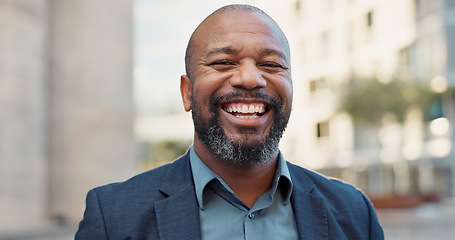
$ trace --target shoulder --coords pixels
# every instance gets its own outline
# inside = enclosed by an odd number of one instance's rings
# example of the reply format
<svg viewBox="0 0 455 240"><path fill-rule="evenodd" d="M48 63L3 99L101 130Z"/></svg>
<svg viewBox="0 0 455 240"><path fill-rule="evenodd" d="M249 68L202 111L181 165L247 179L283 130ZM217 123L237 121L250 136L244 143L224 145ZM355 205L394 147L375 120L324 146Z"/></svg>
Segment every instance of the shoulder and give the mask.
<svg viewBox="0 0 455 240"><path fill-rule="evenodd" d="M170 173L177 174L184 174L180 171L185 171L187 162L189 162L186 155L173 162L139 174L123 182L118 182L109 184L92 189L101 200L104 197L112 199L122 200L124 198L131 199L129 198L142 199L149 199L162 198L159 191L163 183L165 178L167 178Z"/></svg>
<svg viewBox="0 0 455 240"><path fill-rule="evenodd" d="M84 217L80 223L78 233L76 239L107 239L106 234L117 237L108 237L118 239L145 239L145 236L153 236L158 239L156 228L157 224L155 216L155 203L165 199L169 196L167 193L177 192L188 188L188 181L191 177L191 172L189 168L189 163L187 155L171 163L163 166L137 175L123 182L109 184L92 189L88 192L86 200L86 208L84 213Z"/></svg>
<svg viewBox="0 0 455 240"><path fill-rule="evenodd" d="M363 206L367 207L369 201L361 191L350 184L335 178L331 178L310 170L288 163L289 169L291 173L291 177L295 187L304 189L303 191L321 198L325 201L328 206L341 207L345 208L347 206L349 207L361 204L356 206Z"/></svg>
<svg viewBox="0 0 455 240"><path fill-rule="evenodd" d="M293 184L295 189L294 193L301 196L294 196L294 199L300 199L308 197L315 198L323 205L324 210L330 230L329 231L331 235L335 239L384 239L382 229L378 221L374 208L368 198L358 189L349 184L336 179L327 177L320 174L298 166L288 163L289 168ZM345 238L339 236L347 236Z"/></svg>

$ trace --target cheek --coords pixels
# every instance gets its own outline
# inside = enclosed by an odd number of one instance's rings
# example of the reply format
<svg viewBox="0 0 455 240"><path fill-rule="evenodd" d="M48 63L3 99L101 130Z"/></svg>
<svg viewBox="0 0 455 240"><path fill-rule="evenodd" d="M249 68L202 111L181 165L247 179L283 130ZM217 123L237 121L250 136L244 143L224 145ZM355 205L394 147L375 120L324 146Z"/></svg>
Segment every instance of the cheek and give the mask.
<svg viewBox="0 0 455 240"><path fill-rule="evenodd" d="M292 80L289 78L275 78L269 82L273 89L276 93L280 101L285 105L285 109L287 109L291 108L293 95L293 87Z"/></svg>
<svg viewBox="0 0 455 240"><path fill-rule="evenodd" d="M284 92L292 98L293 90L293 86L292 79L289 72L283 76L283 77L280 82L281 82L282 88Z"/></svg>
<svg viewBox="0 0 455 240"><path fill-rule="evenodd" d="M293 93L293 85L291 80L286 80L282 85L282 86L281 90L282 88L283 95L287 96L289 98L287 99L292 99Z"/></svg>
<svg viewBox="0 0 455 240"><path fill-rule="evenodd" d="M197 73L193 75L198 77L195 82L199 85L199 88L204 90L205 91L214 92L220 89L225 86L229 83L229 78L233 76L231 72L220 72L210 67L204 66L200 66L195 69L195 73Z"/></svg>
<svg viewBox="0 0 455 240"><path fill-rule="evenodd" d="M221 92L226 91L225 87L228 86L229 82L228 80L230 75L226 74L215 73L212 71L207 70L203 75L202 71L197 73L201 73L198 79L195 80L193 91L193 97L199 100L199 103L208 106L211 98Z"/></svg>
<svg viewBox="0 0 455 240"><path fill-rule="evenodd" d="M210 100L211 93L210 92L210 85L208 84L198 84L193 88L192 97L193 95L193 100L198 101L198 103L204 106L204 105L208 105L208 104Z"/></svg>
<svg viewBox="0 0 455 240"><path fill-rule="evenodd" d="M193 97L192 101L193 107L193 111L197 111L196 113L200 116L206 119L210 118L212 114L210 111L211 92L208 90L206 85L202 85L204 86L195 86L192 93L192 97Z"/></svg>

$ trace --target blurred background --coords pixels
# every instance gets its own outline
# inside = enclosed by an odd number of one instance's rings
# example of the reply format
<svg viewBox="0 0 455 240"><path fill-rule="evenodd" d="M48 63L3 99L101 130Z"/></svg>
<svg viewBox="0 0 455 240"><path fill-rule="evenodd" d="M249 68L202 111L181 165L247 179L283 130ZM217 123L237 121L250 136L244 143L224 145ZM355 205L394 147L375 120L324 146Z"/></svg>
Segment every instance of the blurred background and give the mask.
<svg viewBox="0 0 455 240"><path fill-rule="evenodd" d="M275 19L287 35L291 45L294 92L294 110L280 146L286 159L294 163L346 181L361 189L369 196L376 208L387 239L452 239L455 235L455 151L454 147L455 101L455 0L253 0L247 1L191 0L0 0L0 239L72 239L85 209L85 195L91 188L112 182L123 181L134 175L171 161L183 154L192 143L193 131L191 115L183 111L179 90L179 78L184 72L184 51L191 33L206 16L219 7L232 3L247 3L260 7Z"/></svg>

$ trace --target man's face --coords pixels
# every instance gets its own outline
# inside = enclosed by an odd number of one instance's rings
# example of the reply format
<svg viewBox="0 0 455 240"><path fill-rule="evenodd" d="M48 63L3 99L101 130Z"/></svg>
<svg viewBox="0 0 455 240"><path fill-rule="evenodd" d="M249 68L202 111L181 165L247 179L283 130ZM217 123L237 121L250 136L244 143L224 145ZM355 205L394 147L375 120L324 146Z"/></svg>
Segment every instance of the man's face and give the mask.
<svg viewBox="0 0 455 240"><path fill-rule="evenodd" d="M190 91L190 106L186 105L187 111L191 107L196 134L196 141L200 141L209 147L214 154L223 159L238 165L255 165L268 160L277 154L279 141L289 118L292 102L292 84L290 70L289 48L285 37L276 25L271 23L269 19L257 14L238 11L230 11L211 17L197 30L191 62L191 79L187 79Z"/></svg>

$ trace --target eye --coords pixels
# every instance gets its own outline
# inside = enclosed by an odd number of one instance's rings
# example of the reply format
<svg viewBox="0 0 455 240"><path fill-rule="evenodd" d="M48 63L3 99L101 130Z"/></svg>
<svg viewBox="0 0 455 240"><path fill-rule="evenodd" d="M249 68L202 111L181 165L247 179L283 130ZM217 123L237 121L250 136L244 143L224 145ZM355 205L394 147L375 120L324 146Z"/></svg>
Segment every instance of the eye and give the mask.
<svg viewBox="0 0 455 240"><path fill-rule="evenodd" d="M209 64L210 66L223 65L233 65L235 64L231 61L227 60L218 60L216 61L215 61Z"/></svg>
<svg viewBox="0 0 455 240"><path fill-rule="evenodd" d="M288 68L278 63L274 62L265 62L260 64L259 63L259 67L268 72L279 72L287 69Z"/></svg>
<svg viewBox="0 0 455 240"><path fill-rule="evenodd" d="M227 71L231 69L237 65L232 61L228 60L218 60L213 62L207 65L210 66L216 70L219 71Z"/></svg>

